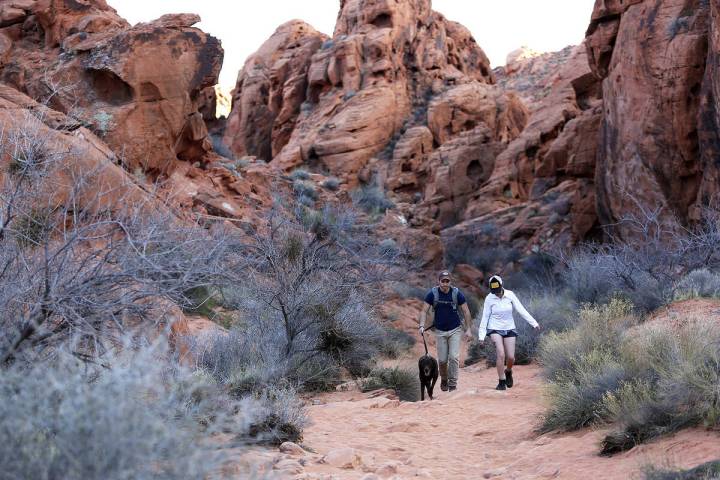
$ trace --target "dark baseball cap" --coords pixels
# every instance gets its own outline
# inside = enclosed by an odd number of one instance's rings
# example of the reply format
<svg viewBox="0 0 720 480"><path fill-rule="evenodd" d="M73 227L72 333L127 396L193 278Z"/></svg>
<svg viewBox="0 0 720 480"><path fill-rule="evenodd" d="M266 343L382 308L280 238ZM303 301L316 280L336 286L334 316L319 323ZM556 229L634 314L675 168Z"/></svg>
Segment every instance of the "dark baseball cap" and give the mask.
<svg viewBox="0 0 720 480"><path fill-rule="evenodd" d="M446 270L442 270L444 271L441 271L438 278L440 279L445 278L450 278L451 276L450 272Z"/></svg>

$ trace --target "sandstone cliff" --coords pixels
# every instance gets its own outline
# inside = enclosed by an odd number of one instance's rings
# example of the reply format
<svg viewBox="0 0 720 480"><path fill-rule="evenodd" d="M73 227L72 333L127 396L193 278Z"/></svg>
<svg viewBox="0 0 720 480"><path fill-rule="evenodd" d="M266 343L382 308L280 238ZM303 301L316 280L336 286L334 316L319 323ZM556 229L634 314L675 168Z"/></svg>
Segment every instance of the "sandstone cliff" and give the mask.
<svg viewBox="0 0 720 480"><path fill-rule="evenodd" d="M597 208L601 221L606 224L618 222L629 213L639 214L662 207L661 216L670 223L675 216L685 223L698 219L704 206L718 202L718 75L718 6L716 1L633 0L622 2L597 0L587 35L588 54L592 71L602 79L604 110L596 173L598 202ZM618 232L627 234L627 230L621 227Z"/></svg>

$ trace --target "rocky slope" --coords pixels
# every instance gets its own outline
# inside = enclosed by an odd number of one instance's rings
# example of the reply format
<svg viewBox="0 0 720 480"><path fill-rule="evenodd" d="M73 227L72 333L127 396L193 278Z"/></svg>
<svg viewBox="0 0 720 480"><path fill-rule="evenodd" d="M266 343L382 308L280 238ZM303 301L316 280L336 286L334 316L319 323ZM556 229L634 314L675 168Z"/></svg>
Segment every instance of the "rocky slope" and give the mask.
<svg viewBox="0 0 720 480"><path fill-rule="evenodd" d="M95 142L113 154L113 163L119 165L140 185L160 181L160 192L174 208L211 217L231 218L246 231L252 231L271 202L270 186L276 176L265 166L253 163L240 166L214 154L205 121L215 118L215 87L223 58L223 50L218 40L192 26L200 20L196 14L167 15L152 22L131 26L102 0L10 0L2 3L0 10L0 83L40 102L72 121L61 128L73 132L82 126L94 134Z"/></svg>

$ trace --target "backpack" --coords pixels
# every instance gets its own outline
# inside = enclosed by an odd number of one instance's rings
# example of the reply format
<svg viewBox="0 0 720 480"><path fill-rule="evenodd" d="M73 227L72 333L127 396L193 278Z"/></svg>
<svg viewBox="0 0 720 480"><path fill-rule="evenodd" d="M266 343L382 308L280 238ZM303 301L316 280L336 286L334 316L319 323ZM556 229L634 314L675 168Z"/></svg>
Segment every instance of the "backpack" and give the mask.
<svg viewBox="0 0 720 480"><path fill-rule="evenodd" d="M452 287L452 305L453 311L457 312L458 304L458 297L459 289L456 287ZM435 310L435 305L440 302L439 297L439 287L436 286L432 288L433 298L433 310ZM442 302L445 303L447 302Z"/></svg>

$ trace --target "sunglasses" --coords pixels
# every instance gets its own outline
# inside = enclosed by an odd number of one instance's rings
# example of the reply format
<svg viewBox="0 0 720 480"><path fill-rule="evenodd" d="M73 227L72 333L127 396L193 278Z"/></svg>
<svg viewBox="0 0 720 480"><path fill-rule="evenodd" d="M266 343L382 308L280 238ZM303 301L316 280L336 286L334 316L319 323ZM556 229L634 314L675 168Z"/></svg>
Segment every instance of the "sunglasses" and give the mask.
<svg viewBox="0 0 720 480"><path fill-rule="evenodd" d="M443 279L439 282L442 283L450 283L450 279L444 278L446 279Z"/></svg>

